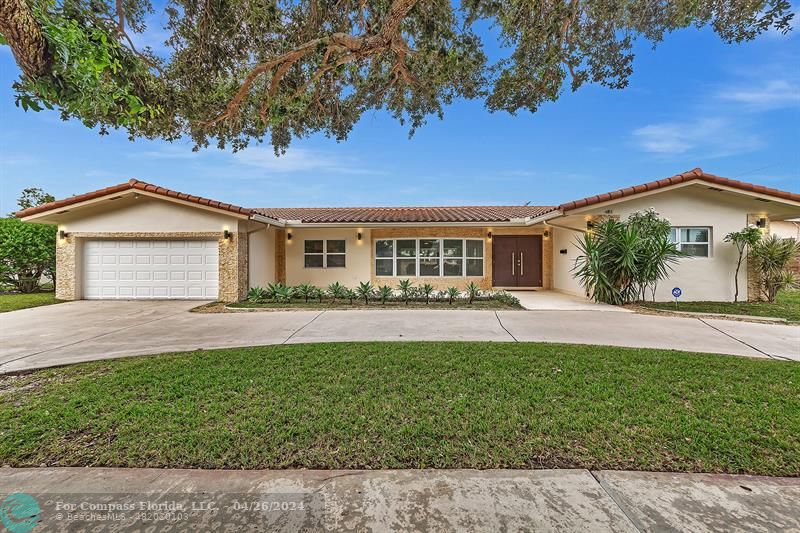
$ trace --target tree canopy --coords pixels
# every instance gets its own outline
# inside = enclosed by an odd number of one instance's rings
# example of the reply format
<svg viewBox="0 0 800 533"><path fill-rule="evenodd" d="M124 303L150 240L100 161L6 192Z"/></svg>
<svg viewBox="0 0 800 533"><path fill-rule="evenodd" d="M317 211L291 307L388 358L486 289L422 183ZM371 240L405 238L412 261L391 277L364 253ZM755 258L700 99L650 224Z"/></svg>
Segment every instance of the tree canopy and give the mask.
<svg viewBox="0 0 800 533"><path fill-rule="evenodd" d="M412 0L168 0L162 8L166 15L167 55L135 47L136 36L146 31L146 21L155 8L149 0L0 0L0 33L13 52L22 74L15 86L18 104L27 109L58 108L64 118L78 118L88 126L125 129L133 137L173 139L189 135L199 147L214 143L239 149L265 137L278 151L286 148L294 138L318 131L343 140L364 112L383 108L414 131L456 98L481 99L490 111L536 111L544 102L556 100L566 85L574 91L588 82L624 89L632 72L634 42L639 38L655 44L676 28L711 26L725 42L743 42L771 29L787 33L793 17L789 0L627 0L622 2L609 0Z"/></svg>

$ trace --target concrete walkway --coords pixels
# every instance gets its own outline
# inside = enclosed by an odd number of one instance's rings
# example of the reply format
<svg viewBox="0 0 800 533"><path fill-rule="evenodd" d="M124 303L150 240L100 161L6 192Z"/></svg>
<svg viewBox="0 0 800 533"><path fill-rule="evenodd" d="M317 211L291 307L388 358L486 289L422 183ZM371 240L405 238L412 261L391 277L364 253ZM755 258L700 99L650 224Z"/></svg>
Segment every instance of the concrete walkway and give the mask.
<svg viewBox="0 0 800 533"><path fill-rule="evenodd" d="M595 302L583 297L566 294L551 290L516 290L507 292L518 298L522 307L528 310L543 311L580 311L613 312L631 313L632 311L623 307L610 305L602 303Z"/></svg>
<svg viewBox="0 0 800 533"><path fill-rule="evenodd" d="M507 531L590 531L594 532L679 531L796 531L800 529L800 479L792 478L575 470L525 470L227 471L81 468L48 468L18 469L0 468L0 499L11 493L22 493L43 530L75 530L97 526L126 530L151 526L160 531L172 521L178 530L227 528L275 531ZM144 517L136 517L143 508L148 511ZM109 504L117 506L109 513Z"/></svg>
<svg viewBox="0 0 800 533"><path fill-rule="evenodd" d="M444 310L389 310L295 311L201 314L187 312L199 302L172 301L79 301L0 314L0 372L39 368L98 359L199 349L291 343L360 341L436 341L555 342L669 349L748 356L800 360L800 327L719 320L591 311L498 311Z"/></svg>

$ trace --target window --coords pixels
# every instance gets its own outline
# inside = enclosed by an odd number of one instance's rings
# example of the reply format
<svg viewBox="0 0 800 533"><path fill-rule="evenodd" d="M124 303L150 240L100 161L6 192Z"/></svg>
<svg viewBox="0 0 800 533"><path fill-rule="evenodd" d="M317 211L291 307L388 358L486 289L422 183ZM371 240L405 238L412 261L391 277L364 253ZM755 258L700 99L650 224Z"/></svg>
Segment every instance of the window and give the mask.
<svg viewBox="0 0 800 533"><path fill-rule="evenodd" d="M460 277L469 276L482 277L484 273L484 243L482 239L450 239L423 238L415 239L375 240L375 276L411 277Z"/></svg>
<svg viewBox="0 0 800 533"><path fill-rule="evenodd" d="M707 227L672 227L670 235L670 240L677 244L679 250L692 257L710 257L710 239L711 229Z"/></svg>
<svg viewBox="0 0 800 533"><path fill-rule="evenodd" d="M342 268L346 266L345 240L304 240L304 266L307 268Z"/></svg>

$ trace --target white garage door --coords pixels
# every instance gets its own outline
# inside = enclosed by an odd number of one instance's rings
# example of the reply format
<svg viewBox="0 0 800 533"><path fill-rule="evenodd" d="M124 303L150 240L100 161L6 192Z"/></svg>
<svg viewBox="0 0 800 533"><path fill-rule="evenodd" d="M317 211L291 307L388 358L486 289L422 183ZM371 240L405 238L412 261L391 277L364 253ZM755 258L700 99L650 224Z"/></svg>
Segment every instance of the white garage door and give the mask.
<svg viewBox="0 0 800 533"><path fill-rule="evenodd" d="M83 279L83 297L90 299L218 299L218 243L214 241L96 240L86 242L84 246Z"/></svg>

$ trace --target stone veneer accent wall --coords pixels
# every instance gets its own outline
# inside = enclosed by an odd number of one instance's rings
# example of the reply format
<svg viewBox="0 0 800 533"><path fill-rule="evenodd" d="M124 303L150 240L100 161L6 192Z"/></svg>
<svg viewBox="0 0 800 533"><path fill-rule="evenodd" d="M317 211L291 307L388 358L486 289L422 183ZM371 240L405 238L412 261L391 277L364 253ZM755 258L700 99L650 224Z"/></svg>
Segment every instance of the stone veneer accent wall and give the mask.
<svg viewBox="0 0 800 533"><path fill-rule="evenodd" d="M427 283L433 285L436 290L443 290L450 286L456 286L462 289L470 282L474 282L486 291L492 288L492 242L488 240L488 232L492 231L493 236L516 235L542 235L547 228L540 226L517 228L504 227L500 228L476 227L416 227L376 228L371 230L371 282L376 285L386 284L392 287L396 287L398 277L375 276L374 272L375 256L375 240L387 239L431 237L432 238L480 238L484 240L484 277L419 277L411 278L415 285ZM542 239L543 271L543 286L547 289L552 288L552 237Z"/></svg>
<svg viewBox="0 0 800 533"><path fill-rule="evenodd" d="M237 301L246 297L248 286L248 264L247 233L233 233L230 241L223 240L220 232L89 232L76 232L68 234L67 238L57 240L56 257L56 298L64 300L80 299L79 275L80 265L78 264L81 248L80 243L86 239L163 239L167 240L196 239L217 239L219 246L219 287L218 300L228 302Z"/></svg>
<svg viewBox="0 0 800 533"><path fill-rule="evenodd" d="M752 261L747 260L747 301L759 301L762 297L759 284L759 279ZM747 225L755 224L759 218L767 218L766 227L762 233L769 235L769 229L770 223L769 218L762 214L747 214Z"/></svg>

